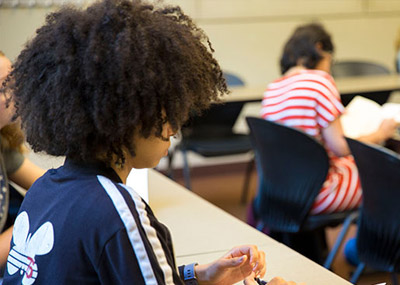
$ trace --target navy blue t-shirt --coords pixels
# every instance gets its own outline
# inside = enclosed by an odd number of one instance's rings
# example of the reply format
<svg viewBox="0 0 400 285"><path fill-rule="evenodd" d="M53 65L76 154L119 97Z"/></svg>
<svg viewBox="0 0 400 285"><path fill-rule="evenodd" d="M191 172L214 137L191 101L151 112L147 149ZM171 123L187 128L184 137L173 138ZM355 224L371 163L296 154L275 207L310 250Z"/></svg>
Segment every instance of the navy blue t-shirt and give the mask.
<svg viewBox="0 0 400 285"><path fill-rule="evenodd" d="M149 207L134 190L124 185L114 171L100 164L82 164L67 160L64 166L50 170L31 187L26 196L14 225L13 238L5 272L4 284L154 284L182 284L175 264L170 233L166 227L157 220Z"/></svg>

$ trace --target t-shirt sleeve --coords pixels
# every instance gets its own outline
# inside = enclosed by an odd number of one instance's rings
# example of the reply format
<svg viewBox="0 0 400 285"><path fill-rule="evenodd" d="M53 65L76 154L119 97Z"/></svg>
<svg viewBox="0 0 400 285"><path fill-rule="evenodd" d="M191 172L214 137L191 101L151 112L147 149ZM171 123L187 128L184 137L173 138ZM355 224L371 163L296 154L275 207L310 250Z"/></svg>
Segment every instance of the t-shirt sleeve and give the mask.
<svg viewBox="0 0 400 285"><path fill-rule="evenodd" d="M133 250L127 235L126 231L119 231L106 244L101 255L97 270L101 283L104 284L146 284L140 265Z"/></svg>
<svg viewBox="0 0 400 285"><path fill-rule="evenodd" d="M146 240L140 241L129 236L125 229L116 233L106 244L102 252L97 269L100 280L102 284L170 284L183 284L176 269L173 268L160 257L160 251L153 251L152 245L148 244ZM138 243L140 246L133 246L132 243Z"/></svg>
<svg viewBox="0 0 400 285"><path fill-rule="evenodd" d="M317 104L316 109L316 113L317 123L320 128L324 128L328 127L330 123L340 116L344 111L344 107L341 102L339 92L334 81L332 77L327 74L326 76L318 76L317 81L318 85L318 89L316 99Z"/></svg>
<svg viewBox="0 0 400 285"><path fill-rule="evenodd" d="M13 173L16 171L20 168L24 160L25 159L23 155L17 151L8 149L7 149L2 152L5 166L8 175L9 174Z"/></svg>

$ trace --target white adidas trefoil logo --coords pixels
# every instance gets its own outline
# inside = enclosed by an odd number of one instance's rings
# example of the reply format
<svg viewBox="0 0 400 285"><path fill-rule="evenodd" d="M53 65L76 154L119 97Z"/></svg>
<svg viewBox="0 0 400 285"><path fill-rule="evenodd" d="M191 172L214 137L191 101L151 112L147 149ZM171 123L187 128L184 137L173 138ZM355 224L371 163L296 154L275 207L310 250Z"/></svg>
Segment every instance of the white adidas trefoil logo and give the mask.
<svg viewBox="0 0 400 285"><path fill-rule="evenodd" d="M29 285L34 283L38 274L38 267L35 261L35 255L44 255L48 253L52 250L54 243L54 232L52 223L46 222L42 225L39 228L33 235L29 232L29 217L26 211L20 213L16 219L14 224L13 235L13 245L9 254L7 262L7 270L9 275L13 275L19 271L22 276L23 274L22 285Z"/></svg>

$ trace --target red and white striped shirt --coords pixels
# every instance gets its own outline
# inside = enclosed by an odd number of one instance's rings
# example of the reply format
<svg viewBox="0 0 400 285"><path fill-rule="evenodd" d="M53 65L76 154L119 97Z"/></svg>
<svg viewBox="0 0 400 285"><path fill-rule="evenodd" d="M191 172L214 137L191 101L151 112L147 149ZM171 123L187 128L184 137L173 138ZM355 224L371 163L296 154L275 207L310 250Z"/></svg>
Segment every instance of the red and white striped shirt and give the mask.
<svg viewBox="0 0 400 285"><path fill-rule="evenodd" d="M321 130L325 128L339 116L343 113L344 108L340 100L340 96L333 79L328 73L318 70L309 70L305 69L281 78L269 84L267 89L264 93L264 97L262 103L261 115L265 120L275 121L287 126L299 129L314 137L325 145L322 137ZM312 208L311 213L316 214L327 213L351 209L359 206L362 196L358 172L352 156L340 157L336 157L328 148L327 151L330 158L330 167L328 176Z"/></svg>

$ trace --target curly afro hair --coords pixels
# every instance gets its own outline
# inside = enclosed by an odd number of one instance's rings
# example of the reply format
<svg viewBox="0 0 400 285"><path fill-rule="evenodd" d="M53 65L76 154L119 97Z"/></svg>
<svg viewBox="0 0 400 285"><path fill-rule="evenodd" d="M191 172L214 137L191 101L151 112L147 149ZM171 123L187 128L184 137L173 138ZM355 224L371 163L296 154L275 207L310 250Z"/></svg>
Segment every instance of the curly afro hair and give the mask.
<svg viewBox="0 0 400 285"><path fill-rule="evenodd" d="M27 139L34 151L44 151L51 155L59 156L63 155L76 160L89 161L102 160L108 163L124 163L124 147L131 155L135 155L133 133L138 132L145 138L154 135L161 137L163 123L167 120L175 131L179 129L192 112L200 113L213 102L218 102L221 95L228 92L220 67L212 55L213 50L207 37L178 6L155 7L139 0L107 0L93 4L85 10L67 6L47 16L45 25L37 30L36 36L28 43L15 62L7 85L14 97L18 114L21 118Z"/></svg>

